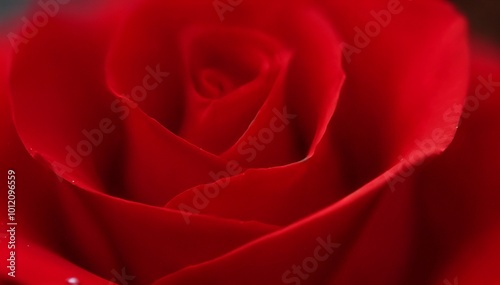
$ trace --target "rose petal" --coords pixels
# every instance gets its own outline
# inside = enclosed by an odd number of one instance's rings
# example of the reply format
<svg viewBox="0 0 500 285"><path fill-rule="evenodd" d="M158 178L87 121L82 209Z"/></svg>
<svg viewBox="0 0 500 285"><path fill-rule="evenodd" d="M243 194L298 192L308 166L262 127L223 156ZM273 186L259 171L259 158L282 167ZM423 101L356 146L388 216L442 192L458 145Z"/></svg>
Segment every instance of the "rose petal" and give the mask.
<svg viewBox="0 0 500 285"><path fill-rule="evenodd" d="M194 214L211 215L245 221L250 221L254 220L277 225L287 225L333 203L348 194L346 187L341 184L342 179L339 175L341 167L334 158L335 152L331 148L331 140L325 138L312 157L300 162L280 167L244 170L236 161L228 161L226 170L216 173L213 178L220 178L212 183L197 186L180 194L168 202L166 207L179 210L189 216Z"/></svg>
<svg viewBox="0 0 500 285"><path fill-rule="evenodd" d="M210 181L209 172L223 167L225 162L185 142L165 130L149 117L143 115L132 102L116 98L107 88L104 73L104 62L111 34L116 26L110 11L105 17L73 18L62 12L55 17L14 56L11 81L11 91L16 127L24 144L33 156L49 166L58 175L80 187L151 204L164 205L167 200L186 188ZM164 173L180 170L185 174L164 179ZM140 72L148 74L144 66ZM199 161L194 166L190 161Z"/></svg>
<svg viewBox="0 0 500 285"><path fill-rule="evenodd" d="M234 145L221 156L228 159L241 156L241 145L250 137L259 135L259 131L268 126L274 108L281 111L284 105L300 117L288 129L275 135L276 144L267 146L261 157L247 164L252 167L265 167L285 164L299 160L314 150L325 129L334 109L343 74L340 66L338 42L335 33L313 9L300 3L287 4L285 9L280 3L265 3L266 9L261 9L263 2L246 2L234 12L238 15L221 23L216 19L212 1L191 3L187 1L180 3L157 1L146 1L127 22L109 57L108 74L110 86L118 94L132 88L131 82L138 82L141 76L137 68L159 63L172 72L174 83L155 90L152 100L140 106L148 114L157 119L170 130L183 136L192 142L215 153L225 150L227 145ZM248 30L267 35L284 45L283 50L293 52L291 66L284 69L270 93L268 101L255 116L256 111L263 94L258 94L250 105L246 100L234 99L232 108L221 117L219 113L221 101L188 104L181 98L194 87L182 86L180 82L191 82L191 75L180 76L186 73L180 59L185 58L186 51L178 49L186 47L178 43L195 28L201 26L209 32L215 30L219 32L232 29ZM226 55L237 45L218 40L215 45L222 45L221 50L227 50ZM129 42L140 42L144 45L130 45ZM266 44L260 44L260 49L266 49ZM321 75L309 77L309 73ZM294 87L287 87L292 81ZM264 10L268 17L261 15ZM260 41L255 41L256 49ZM167 16L168 22L162 21ZM294 33L285 32L291 29ZM260 93L266 90L258 89ZM235 137L240 139L235 143Z"/></svg>
<svg viewBox="0 0 500 285"><path fill-rule="evenodd" d="M334 202L389 168L395 160L404 161L389 181L393 187L398 187L398 178L409 161L420 164L422 160L443 150L453 137L458 121L458 115L452 116L456 104L462 103L466 88L467 62L465 36L462 19L448 7L437 4L436 9L442 9L443 13L430 15L423 26L416 26L408 22L420 15L420 6L409 7L399 16L407 32L414 31L422 34L422 29L433 30L420 39L428 47L432 45L436 50L433 55L421 52L422 44L408 47L410 40L406 42L394 42L403 27L393 24L368 47L359 56L371 62L384 59L383 72L379 72L364 62L353 62L345 67L353 74L348 74L348 84L344 86L338 106L325 137L317 136L320 151L313 155L313 159L277 169L265 169L253 172L240 170L241 175L228 181L217 181L209 185L200 185L177 196L166 205L170 208L179 209L180 205L188 205L198 213L245 220L257 220L273 224L285 225ZM274 154L253 150L255 154L247 157L266 160ZM406 54L395 54L381 49L391 43L393 49L406 48ZM447 41L440 42L439 48L435 48L435 38L450 34ZM335 96L327 92L318 92L315 98ZM423 56L427 56L426 62L432 62L431 66L421 64L418 60ZM236 165L245 165L235 154ZM280 140L271 144L277 147L283 145ZM436 132L440 134L438 141L434 140ZM429 78L429 73L440 79ZM414 92L424 92L425 96ZM405 129L401 128L400 124L405 124ZM444 20L442 15L449 15ZM267 125L261 122L256 125Z"/></svg>
<svg viewBox="0 0 500 285"><path fill-rule="evenodd" d="M97 276L90 272L83 269L41 246L37 244L21 238L17 238L17 248L16 253L18 258L16 266L17 270L14 278L7 275L6 267L2 267L2 276L0 280L3 284L29 284L52 285L70 285L68 281L76 279L80 284L109 285L111 280L104 279Z"/></svg>
<svg viewBox="0 0 500 285"><path fill-rule="evenodd" d="M185 72L186 89L185 93L186 101L185 113L179 135L191 142L213 153L219 154L231 147L246 130L267 98L277 76L280 71L287 68L288 59L287 50L282 47L271 38L264 34L253 30L241 28L221 28L199 27L184 33L183 48Z"/></svg>
<svg viewBox="0 0 500 285"><path fill-rule="evenodd" d="M97 9L92 20L69 20L68 15L62 12L50 20L47 25L38 29L36 35L24 45L19 47L19 52L14 56L11 74L11 95L16 127L26 147L33 156L46 159L48 164L54 167L56 173L69 180L75 180L78 184L89 188L102 190L104 187L100 172L117 159L120 148L115 145L121 134L120 126L115 126L116 131L106 140L102 139L102 143L90 144L89 139L82 134L82 130L92 130L99 127L101 119L108 118L110 112L106 109L113 97L107 92L98 68L102 52L106 47L106 39L113 28L113 13L109 13L104 20L96 15L101 10ZM84 154L93 153L89 158L75 153L80 146ZM92 36L94 41L81 45L86 36ZM86 55L84 58L76 55L84 51ZM83 146L84 140L90 148ZM76 35L75 30L81 31Z"/></svg>
<svg viewBox="0 0 500 285"><path fill-rule="evenodd" d="M443 151L453 138L468 82L468 52L465 22L448 3L432 1L381 1L363 1L363 5L338 1L318 1L347 44L354 45L357 38L355 28L364 29L376 22L374 14L390 14L389 10L394 11L385 28L381 26L379 33L372 33L367 46L352 54L344 49L344 66L347 77L335 114L332 120L332 135L336 141L335 145L338 150L339 164L343 165L342 177L352 190L357 189L402 159L417 161Z"/></svg>
<svg viewBox="0 0 500 285"><path fill-rule="evenodd" d="M497 172L500 167L500 82L500 47L477 40L473 40L473 62L468 95L462 116L462 120L455 139L448 149L423 170L415 179L415 186L419 191L415 192L415 200L421 204L417 212L421 226L421 256L434 256L435 264L421 261L442 276L458 276L459 282L480 282L486 284L495 284L500 282L497 266L500 262L500 247L498 241L498 229L500 229L500 179ZM493 84L486 84L489 80Z"/></svg>
<svg viewBox="0 0 500 285"><path fill-rule="evenodd" d="M210 284L278 284L289 280L282 275L295 264L301 264L305 258L314 255L315 248L320 245L319 238L326 242L341 243L330 251L331 258L323 262L307 280L300 280L301 284L318 284L332 273L332 268L336 268L348 252L351 244L355 242L355 238L358 231L374 213L373 211L383 209L376 207L380 202L379 196L385 191L385 196L391 195L384 177L380 176L361 189L333 205L292 225L272 234L264 236L251 243L218 258L199 265L184 269L158 280L155 284L196 284L203 282ZM399 218L401 223L405 219ZM252 266L248 266L250 259ZM380 217L375 219L380 222Z"/></svg>
<svg viewBox="0 0 500 285"><path fill-rule="evenodd" d="M214 258L254 239L277 229L277 227L255 222L246 223L208 217L192 217L187 225L181 212L147 206L112 197L101 193L81 189L65 182L61 183L52 175L50 170L40 166L25 154L28 160L8 160L11 168L16 170L17 184L17 197L16 218L19 224L15 237L35 243L81 268L106 279L111 279L113 270L120 271L124 266L127 272L136 276L139 283L146 284L155 279L189 265ZM29 278L30 271L21 270L18 277L22 280ZM20 251L19 256L23 258L30 252Z"/></svg>

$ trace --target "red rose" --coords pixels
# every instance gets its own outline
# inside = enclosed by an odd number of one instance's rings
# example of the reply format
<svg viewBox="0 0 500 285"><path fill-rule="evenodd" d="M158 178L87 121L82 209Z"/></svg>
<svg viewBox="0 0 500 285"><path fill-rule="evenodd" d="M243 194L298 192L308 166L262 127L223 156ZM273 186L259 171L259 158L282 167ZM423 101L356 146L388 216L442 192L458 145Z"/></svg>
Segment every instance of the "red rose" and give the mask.
<svg viewBox="0 0 500 285"><path fill-rule="evenodd" d="M1 196L5 201L2 281L18 284L453 284L500 281L497 269L499 248L498 165L500 161L498 143L500 61L479 44L473 47L473 68L470 72L466 23L450 4L438 1L375 0L352 3L337 1L249 1L235 0L185 1L137 0L126 5L117 1L83 5L64 0L41 0L20 23L19 29L6 35L13 51L3 53L0 88L2 104L2 173L7 174L8 193Z"/></svg>

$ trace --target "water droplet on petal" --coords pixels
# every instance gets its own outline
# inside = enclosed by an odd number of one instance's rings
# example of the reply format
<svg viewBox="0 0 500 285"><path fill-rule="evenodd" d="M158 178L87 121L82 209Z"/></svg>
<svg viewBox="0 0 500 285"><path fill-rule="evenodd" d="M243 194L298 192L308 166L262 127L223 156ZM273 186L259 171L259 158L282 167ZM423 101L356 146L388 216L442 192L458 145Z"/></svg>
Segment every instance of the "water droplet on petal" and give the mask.
<svg viewBox="0 0 500 285"><path fill-rule="evenodd" d="M65 281L69 284L74 285L78 285L80 284L78 279L74 277L70 277L72 278L69 278Z"/></svg>

